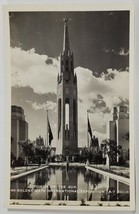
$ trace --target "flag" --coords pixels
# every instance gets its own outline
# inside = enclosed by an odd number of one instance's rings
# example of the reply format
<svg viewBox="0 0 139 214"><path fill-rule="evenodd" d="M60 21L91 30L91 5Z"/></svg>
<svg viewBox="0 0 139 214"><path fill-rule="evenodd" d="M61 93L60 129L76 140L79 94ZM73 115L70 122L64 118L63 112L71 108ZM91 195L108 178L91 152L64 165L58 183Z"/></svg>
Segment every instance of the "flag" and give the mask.
<svg viewBox="0 0 139 214"><path fill-rule="evenodd" d="M48 142L50 146L51 144L52 139L53 141L53 136L50 124L49 119L48 120Z"/></svg>
<svg viewBox="0 0 139 214"><path fill-rule="evenodd" d="M88 117L88 133L90 134L91 140L92 138L92 132L90 122Z"/></svg>

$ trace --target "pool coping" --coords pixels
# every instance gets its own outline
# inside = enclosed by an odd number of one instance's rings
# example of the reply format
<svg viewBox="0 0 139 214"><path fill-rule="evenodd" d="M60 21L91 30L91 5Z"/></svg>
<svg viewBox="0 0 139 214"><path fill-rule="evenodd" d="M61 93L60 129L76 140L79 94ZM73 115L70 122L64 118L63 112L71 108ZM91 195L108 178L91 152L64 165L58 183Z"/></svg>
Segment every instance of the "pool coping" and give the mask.
<svg viewBox="0 0 139 214"><path fill-rule="evenodd" d="M10 179L12 181L24 176L28 175L41 170L46 168L50 166L48 165L44 165L46 166L39 167L32 170L21 173L20 174L11 176Z"/></svg>
<svg viewBox="0 0 139 214"><path fill-rule="evenodd" d="M95 172L98 173L99 173L103 175L109 176L111 178L119 181L127 185L130 185L130 178L127 178L119 175L113 174L114 173L103 171L105 170L98 169L94 167L90 166L85 166L85 168Z"/></svg>

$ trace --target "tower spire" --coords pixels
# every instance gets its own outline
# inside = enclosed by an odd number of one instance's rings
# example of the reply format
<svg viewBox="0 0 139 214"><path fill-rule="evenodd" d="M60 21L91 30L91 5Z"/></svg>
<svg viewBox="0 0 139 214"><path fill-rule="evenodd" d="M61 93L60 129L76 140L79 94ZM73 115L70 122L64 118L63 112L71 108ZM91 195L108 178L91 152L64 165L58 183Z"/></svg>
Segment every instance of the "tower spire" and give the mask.
<svg viewBox="0 0 139 214"><path fill-rule="evenodd" d="M69 19L67 18L65 18L64 21L64 33L63 46L63 51L67 53L70 51L69 37L68 32L68 27L67 23Z"/></svg>

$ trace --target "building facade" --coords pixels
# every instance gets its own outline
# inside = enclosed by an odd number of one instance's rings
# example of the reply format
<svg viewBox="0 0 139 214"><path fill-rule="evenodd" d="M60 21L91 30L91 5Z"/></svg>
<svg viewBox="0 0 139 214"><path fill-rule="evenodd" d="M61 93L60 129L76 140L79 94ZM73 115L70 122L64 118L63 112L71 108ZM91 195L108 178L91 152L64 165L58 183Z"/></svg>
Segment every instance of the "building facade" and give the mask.
<svg viewBox="0 0 139 214"><path fill-rule="evenodd" d="M117 146L121 146L123 154L122 154L125 159L127 158L127 156L129 149L129 138L126 137L129 136L129 115L128 110L126 106L117 106L119 107L114 107L112 111L111 117L107 124L107 138L115 142Z"/></svg>
<svg viewBox="0 0 139 214"><path fill-rule="evenodd" d="M63 49L62 53L60 57L60 74L58 74L57 81L57 119L58 117L57 126L57 149L56 153L61 154L65 156L69 156L71 154L78 152L78 103L77 99L78 95L77 88L77 79L76 75L74 71L74 59L73 54L70 49L70 47L68 31L67 19L65 19L64 26L64 34L63 45Z"/></svg>
<svg viewBox="0 0 139 214"><path fill-rule="evenodd" d="M25 117L23 108L16 106L12 106L11 109L11 151L15 158L16 158L17 160L20 155L20 142L25 141L27 141L28 137L28 124L25 120Z"/></svg>

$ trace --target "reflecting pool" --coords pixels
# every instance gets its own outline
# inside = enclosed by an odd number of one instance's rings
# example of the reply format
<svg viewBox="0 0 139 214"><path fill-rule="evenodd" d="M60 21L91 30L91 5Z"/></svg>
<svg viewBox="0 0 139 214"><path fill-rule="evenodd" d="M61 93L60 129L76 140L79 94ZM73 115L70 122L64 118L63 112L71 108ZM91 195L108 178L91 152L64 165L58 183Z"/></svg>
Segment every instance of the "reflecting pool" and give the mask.
<svg viewBox="0 0 139 214"><path fill-rule="evenodd" d="M88 201L129 201L129 186L125 184L105 176L86 169L83 167L76 167L70 166L68 170L64 167L50 167L42 170L20 178L15 180L11 181L11 190L10 195L11 199L44 200L68 200L79 201L83 200Z"/></svg>

